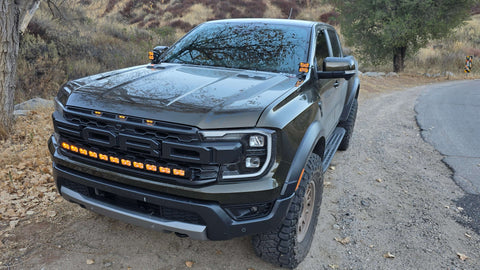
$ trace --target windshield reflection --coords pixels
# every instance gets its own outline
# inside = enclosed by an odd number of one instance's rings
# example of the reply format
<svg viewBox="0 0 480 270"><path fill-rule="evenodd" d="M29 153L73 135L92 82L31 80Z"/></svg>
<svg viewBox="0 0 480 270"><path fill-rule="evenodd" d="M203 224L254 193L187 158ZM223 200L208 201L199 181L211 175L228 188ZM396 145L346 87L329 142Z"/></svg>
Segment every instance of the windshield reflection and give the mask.
<svg viewBox="0 0 480 270"><path fill-rule="evenodd" d="M178 42L164 55L163 62L191 64L195 65L218 66L233 68L298 74L299 62L307 62L310 30L306 27L283 25L272 25L264 23L243 22L209 23L199 26Z"/></svg>

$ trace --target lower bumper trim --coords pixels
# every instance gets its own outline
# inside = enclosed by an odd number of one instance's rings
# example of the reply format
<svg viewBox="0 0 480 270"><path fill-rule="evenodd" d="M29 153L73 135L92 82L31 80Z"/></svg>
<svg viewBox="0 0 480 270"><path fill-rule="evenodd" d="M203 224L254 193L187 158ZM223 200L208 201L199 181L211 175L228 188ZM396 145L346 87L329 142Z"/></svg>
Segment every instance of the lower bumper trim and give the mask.
<svg viewBox="0 0 480 270"><path fill-rule="evenodd" d="M159 231L170 231L182 234L188 235L190 238L198 240L208 240L206 226L176 221L172 221L166 220L156 217L135 212L112 205L110 205L92 198L87 197L68 188L61 186L61 195L68 200L77 203L94 212L116 219L135 225Z"/></svg>

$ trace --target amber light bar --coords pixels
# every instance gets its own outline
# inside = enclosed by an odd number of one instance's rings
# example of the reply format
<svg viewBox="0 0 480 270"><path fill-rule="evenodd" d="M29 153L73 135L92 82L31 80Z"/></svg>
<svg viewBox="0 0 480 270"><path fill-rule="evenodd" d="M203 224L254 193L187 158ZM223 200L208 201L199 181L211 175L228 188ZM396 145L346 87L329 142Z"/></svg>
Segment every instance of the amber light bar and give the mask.
<svg viewBox="0 0 480 270"><path fill-rule="evenodd" d="M145 170L153 172L158 172L162 174L166 174L178 176L185 177L187 171L181 169L159 166L152 164L134 161L100 153L77 146L66 142L62 142L61 147L66 150L85 156L95 159L102 160L114 164L122 165L128 167L133 167L138 169Z"/></svg>

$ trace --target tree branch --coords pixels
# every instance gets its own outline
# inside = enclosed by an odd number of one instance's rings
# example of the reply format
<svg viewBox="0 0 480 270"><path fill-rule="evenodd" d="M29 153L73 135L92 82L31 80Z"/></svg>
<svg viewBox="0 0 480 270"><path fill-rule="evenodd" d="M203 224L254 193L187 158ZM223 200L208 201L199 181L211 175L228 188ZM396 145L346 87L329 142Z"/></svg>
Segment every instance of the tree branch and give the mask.
<svg viewBox="0 0 480 270"><path fill-rule="evenodd" d="M19 6L20 15L19 20L19 31L23 33L33 16L35 12L39 7L41 0L34 0L32 1L19 1L17 2Z"/></svg>

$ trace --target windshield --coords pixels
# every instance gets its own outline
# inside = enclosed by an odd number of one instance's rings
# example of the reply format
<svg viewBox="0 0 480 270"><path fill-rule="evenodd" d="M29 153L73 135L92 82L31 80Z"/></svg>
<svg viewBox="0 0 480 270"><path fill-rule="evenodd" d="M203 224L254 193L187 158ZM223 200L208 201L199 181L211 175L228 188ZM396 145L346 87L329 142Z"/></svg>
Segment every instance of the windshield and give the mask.
<svg viewBox="0 0 480 270"><path fill-rule="evenodd" d="M209 23L201 25L193 30L169 49L163 57L163 62L225 67L243 69L297 74L300 62L308 62L308 47L310 36L309 28L297 26L250 22L232 22L224 23Z"/></svg>

